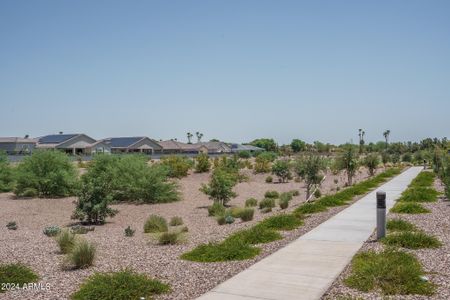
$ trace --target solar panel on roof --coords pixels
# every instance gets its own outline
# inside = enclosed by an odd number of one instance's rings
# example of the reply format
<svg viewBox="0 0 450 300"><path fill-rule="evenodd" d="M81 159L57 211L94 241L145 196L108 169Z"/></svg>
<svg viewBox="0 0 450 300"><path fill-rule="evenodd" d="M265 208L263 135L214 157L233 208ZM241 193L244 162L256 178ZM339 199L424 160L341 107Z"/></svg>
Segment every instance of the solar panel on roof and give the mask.
<svg viewBox="0 0 450 300"><path fill-rule="evenodd" d="M113 138L109 139L110 145L111 147L116 148L126 148L142 139L142 137L120 137L118 138Z"/></svg>
<svg viewBox="0 0 450 300"><path fill-rule="evenodd" d="M76 134L56 134L54 135L48 135L43 137L39 139L39 143L44 144L58 144L68 140L78 135Z"/></svg>

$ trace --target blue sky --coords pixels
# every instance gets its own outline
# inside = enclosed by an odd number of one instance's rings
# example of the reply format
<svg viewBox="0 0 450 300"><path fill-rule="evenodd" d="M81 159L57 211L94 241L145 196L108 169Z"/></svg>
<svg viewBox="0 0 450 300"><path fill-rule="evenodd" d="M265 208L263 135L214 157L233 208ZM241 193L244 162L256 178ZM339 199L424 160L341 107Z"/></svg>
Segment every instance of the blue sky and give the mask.
<svg viewBox="0 0 450 300"><path fill-rule="evenodd" d="M450 1L138 1L26 1L4 0L0 2L0 136L37 136L60 131L87 133L95 138L132 135L146 135L156 139L185 138L186 132L203 132L206 139L217 138L228 141L244 142L260 137L272 137L282 144L294 138L300 138L310 142L317 140L339 143L357 140L358 128L365 128L367 141L381 140L384 129L391 129L391 140L417 140L427 137L450 137Z"/></svg>

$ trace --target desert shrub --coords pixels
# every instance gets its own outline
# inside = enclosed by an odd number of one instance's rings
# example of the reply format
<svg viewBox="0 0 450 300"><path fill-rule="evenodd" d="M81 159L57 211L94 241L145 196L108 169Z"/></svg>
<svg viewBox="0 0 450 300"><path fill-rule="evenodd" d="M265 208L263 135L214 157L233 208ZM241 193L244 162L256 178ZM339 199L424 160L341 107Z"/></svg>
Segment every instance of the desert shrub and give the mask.
<svg viewBox="0 0 450 300"><path fill-rule="evenodd" d="M135 230L133 230L129 225L126 229L125 227L124 233L126 237L130 237L134 236Z"/></svg>
<svg viewBox="0 0 450 300"><path fill-rule="evenodd" d="M413 158L411 153L408 152L406 153L402 156L402 160L403 162L407 162L409 163L413 161Z"/></svg>
<svg viewBox="0 0 450 300"><path fill-rule="evenodd" d="M366 156L363 161L363 164L368 168L370 176L373 176L375 173L375 171L378 166L380 162L379 159L378 154L374 153L371 153Z"/></svg>
<svg viewBox="0 0 450 300"><path fill-rule="evenodd" d="M320 156L316 155L308 155L310 156L301 157L297 159L294 163L294 168L295 172L299 178L301 178L305 181L306 187L306 199L309 199L311 194L311 190L320 184L323 178L321 172L325 169L325 165L323 160Z"/></svg>
<svg viewBox="0 0 450 300"><path fill-rule="evenodd" d="M173 155L165 157L164 156L161 160L161 164L166 167L167 167L168 172L168 176L174 178L180 178L184 177L188 175L188 172L192 165L192 164L187 157Z"/></svg>
<svg viewBox="0 0 450 300"><path fill-rule="evenodd" d="M279 205L281 209L285 209L288 208L289 204L289 201L285 199L280 199L279 204Z"/></svg>
<svg viewBox="0 0 450 300"><path fill-rule="evenodd" d="M177 244L180 240L180 233L178 232L163 232L158 238L158 244L163 245L172 245Z"/></svg>
<svg viewBox="0 0 450 300"><path fill-rule="evenodd" d="M208 215L211 216L220 216L225 214L225 208L222 204L218 202L214 202L213 205L209 206L208 209Z"/></svg>
<svg viewBox="0 0 450 300"><path fill-rule="evenodd" d="M8 230L17 230L18 228L17 222L15 221L12 221L8 222L6 226Z"/></svg>
<svg viewBox="0 0 450 300"><path fill-rule="evenodd" d="M254 171L256 173L267 173L271 171L271 160L270 160L261 154L255 158Z"/></svg>
<svg viewBox="0 0 450 300"><path fill-rule="evenodd" d="M36 189L32 188L26 188L21 194L20 196L22 197L29 198L33 198L38 196L38 191Z"/></svg>
<svg viewBox="0 0 450 300"><path fill-rule="evenodd" d="M322 204L315 202L311 203L306 203L302 205L295 209L295 212L303 214L311 214L326 211L327 209L327 207Z"/></svg>
<svg viewBox="0 0 450 300"><path fill-rule="evenodd" d="M95 229L95 227L90 227L78 225L77 225L70 227L70 232L74 234L85 234L90 231L94 231Z"/></svg>
<svg viewBox="0 0 450 300"><path fill-rule="evenodd" d="M265 180L266 183L272 183L273 181L273 177L271 176L267 176Z"/></svg>
<svg viewBox="0 0 450 300"><path fill-rule="evenodd" d="M8 192L13 190L14 186L15 179L14 176L14 170L10 165L8 161L8 159L6 155L3 151L0 151L0 192Z"/></svg>
<svg viewBox="0 0 450 300"><path fill-rule="evenodd" d="M386 227L388 231L414 231L416 230L416 226L413 224L407 221L400 219L390 219L392 220L388 220L387 223Z"/></svg>
<svg viewBox="0 0 450 300"><path fill-rule="evenodd" d="M385 167L386 167L387 164L392 160L391 156L387 151L383 151L381 154L382 162Z"/></svg>
<svg viewBox="0 0 450 300"><path fill-rule="evenodd" d="M56 241L60 249L60 253L66 254L71 252L75 244L75 234L72 233L68 230L62 230L56 237Z"/></svg>
<svg viewBox="0 0 450 300"><path fill-rule="evenodd" d="M9 284L13 283L18 285L21 287L26 284L38 282L39 277L33 270L22 264L13 263L9 264L0 264L0 293L7 291L2 285L10 283Z"/></svg>
<svg viewBox="0 0 450 300"><path fill-rule="evenodd" d="M169 223L170 226L176 226L183 225L183 221L181 217L177 216L173 216L175 217L172 217Z"/></svg>
<svg viewBox="0 0 450 300"><path fill-rule="evenodd" d="M291 192L292 196L295 196L293 197L298 196L300 195L300 192L297 190L292 190Z"/></svg>
<svg viewBox="0 0 450 300"><path fill-rule="evenodd" d="M204 193L209 196L209 198L224 205L232 198L236 197L236 193L233 191L233 187L237 184L237 178L232 174L222 169L218 168L219 169L215 169L211 177L210 181L207 185L203 184L200 190Z"/></svg>
<svg viewBox="0 0 450 300"><path fill-rule="evenodd" d="M277 191L271 190L273 191L266 191L264 195L265 198L270 198L274 199L279 198L279 193Z"/></svg>
<svg viewBox="0 0 450 300"><path fill-rule="evenodd" d="M258 205L258 200L254 198L250 198L246 200L245 203L245 207L254 207Z"/></svg>
<svg viewBox="0 0 450 300"><path fill-rule="evenodd" d="M281 234L274 230L261 226L256 225L248 229L241 230L229 236L226 240L231 240L236 239L243 243L253 245L261 244L265 243L269 243L273 241L282 239Z"/></svg>
<svg viewBox="0 0 450 300"><path fill-rule="evenodd" d="M293 197L292 193L288 192L284 192L279 195L280 201L287 201L287 202L291 201Z"/></svg>
<svg viewBox="0 0 450 300"><path fill-rule="evenodd" d="M276 175L282 183L287 182L289 178L291 178L290 164L289 160L284 159L280 159L280 160L275 161L272 166L272 173Z"/></svg>
<svg viewBox="0 0 450 300"><path fill-rule="evenodd" d="M314 193L314 197L317 199L321 197L322 195L320 190L318 189L316 189Z"/></svg>
<svg viewBox="0 0 450 300"><path fill-rule="evenodd" d="M282 214L274 216L265 219L258 224L258 226L262 226L269 229L282 230L292 230L297 228L303 224L302 220L296 216L291 214Z"/></svg>
<svg viewBox="0 0 450 300"><path fill-rule="evenodd" d="M227 224L231 224L235 222L235 218L234 217L230 215L226 215L225 218L225 223Z"/></svg>
<svg viewBox="0 0 450 300"><path fill-rule="evenodd" d="M218 224L218 225L222 225L226 224L225 217L225 215L218 215L216 218L216 220Z"/></svg>
<svg viewBox="0 0 450 300"><path fill-rule="evenodd" d="M265 151L267 152L262 152L258 153L256 157L258 158L262 158L269 161L270 162L274 162L278 155L276 152L270 151Z"/></svg>
<svg viewBox="0 0 450 300"><path fill-rule="evenodd" d="M94 261L96 254L96 248L94 244L83 239L78 239L71 250L68 254L68 258L71 264L77 269L86 268L92 265Z"/></svg>
<svg viewBox="0 0 450 300"><path fill-rule="evenodd" d="M44 228L43 233L47 236L51 237L56 236L61 232L61 230L59 226L53 225L55 226L48 226Z"/></svg>
<svg viewBox="0 0 450 300"><path fill-rule="evenodd" d="M109 207L109 203L112 201L111 188L112 182L105 181L100 178L87 175L82 177L80 190L79 191L75 209L71 217L73 219L77 219L83 222L98 224L102 224L107 217L114 217L118 211Z"/></svg>
<svg viewBox="0 0 450 300"><path fill-rule="evenodd" d="M339 170L343 170L346 172L348 181L347 182L347 183L350 187L352 184L353 178L358 168L358 164L357 155L354 149L351 145L347 145L344 149L343 153L341 153L338 157L336 161L336 165Z"/></svg>
<svg viewBox="0 0 450 300"><path fill-rule="evenodd" d="M253 219L254 213L254 209L250 208L244 208L246 209L242 209L239 215L239 218L244 222L251 221Z"/></svg>
<svg viewBox="0 0 450 300"><path fill-rule="evenodd" d="M181 255L181 259L192 261L201 262L214 262L229 261L244 260L252 258L258 255L261 251L259 248L253 247L251 245L240 239L228 239L220 243L215 243L203 244L198 246L194 249L189 252L185 253Z"/></svg>
<svg viewBox="0 0 450 300"><path fill-rule="evenodd" d="M275 207L275 199L271 198L265 198L259 202L259 208L261 209L270 208L270 209Z"/></svg>
<svg viewBox="0 0 450 300"><path fill-rule="evenodd" d="M166 219L161 216L155 215L150 215L148 219L146 221L144 225L144 232L147 233L163 232L167 232L168 231L168 227Z"/></svg>
<svg viewBox="0 0 450 300"><path fill-rule="evenodd" d="M198 173L208 172L210 169L211 165L208 155L204 153L200 153L202 154L197 155L195 159L195 172Z"/></svg>
<svg viewBox="0 0 450 300"><path fill-rule="evenodd" d="M170 286L159 281L150 278L146 275L136 273L130 270L123 270L115 273L96 273L90 276L80 287L78 291L71 295L71 300L91 300L124 299L138 299L143 298L148 299L152 299L154 295L170 292Z"/></svg>
<svg viewBox="0 0 450 300"><path fill-rule="evenodd" d="M413 214L429 213L432 212L428 209L422 206L421 204L412 202L398 202L393 206L395 207L391 208L390 212L394 213Z"/></svg>
<svg viewBox="0 0 450 300"><path fill-rule="evenodd" d="M439 248L442 244L436 237L430 236L423 232L417 232L405 231L403 232L390 234L381 240L385 245L401 247L410 249L431 248Z"/></svg>
<svg viewBox="0 0 450 300"><path fill-rule="evenodd" d="M189 231L188 227L187 226L183 226L180 230L181 233L185 233Z"/></svg>
<svg viewBox="0 0 450 300"><path fill-rule="evenodd" d="M348 286L364 292L368 292L381 289L381 293L385 295L393 295L397 294L402 295L412 294L427 295L432 295L434 291L434 286L430 283L421 279L425 273L422 268L420 263L413 255L403 252L389 249L379 253L373 251L363 252L356 255L352 260L350 276L345 279L344 283Z"/></svg>
<svg viewBox="0 0 450 300"><path fill-rule="evenodd" d="M238 152L238 154L239 158L246 159L250 158L251 157L251 153L248 151L242 151Z"/></svg>
<svg viewBox="0 0 450 300"><path fill-rule="evenodd" d="M272 207L265 207L260 210L260 212L265 214L266 213L272 212Z"/></svg>
<svg viewBox="0 0 450 300"><path fill-rule="evenodd" d="M39 197L63 197L73 195L76 189L77 175L75 168L66 154L58 151L36 151L30 156L25 158L23 162L18 165L16 175L17 181L15 191L16 195L21 196L28 189L34 189L37 193Z"/></svg>

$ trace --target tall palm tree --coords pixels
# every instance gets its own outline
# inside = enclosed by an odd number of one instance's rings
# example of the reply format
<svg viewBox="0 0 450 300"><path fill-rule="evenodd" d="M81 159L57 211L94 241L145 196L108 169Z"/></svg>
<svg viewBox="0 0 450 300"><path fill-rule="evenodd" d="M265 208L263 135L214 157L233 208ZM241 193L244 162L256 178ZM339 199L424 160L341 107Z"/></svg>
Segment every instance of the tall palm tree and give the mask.
<svg viewBox="0 0 450 300"><path fill-rule="evenodd" d="M197 131L196 134L197 138L197 142L200 143L201 139L203 136L203 134Z"/></svg>
<svg viewBox="0 0 450 300"><path fill-rule="evenodd" d="M189 132L187 132L187 134L188 144L192 144L191 140L193 136L193 134Z"/></svg>
<svg viewBox="0 0 450 300"><path fill-rule="evenodd" d="M361 129L357 130L359 131L359 151L361 155L363 152L363 148L365 143L364 139L365 133L365 131Z"/></svg>
<svg viewBox="0 0 450 300"><path fill-rule="evenodd" d="M383 135L385 139L386 143L386 149L388 146L389 137L390 133L390 130L387 130L383 132Z"/></svg>

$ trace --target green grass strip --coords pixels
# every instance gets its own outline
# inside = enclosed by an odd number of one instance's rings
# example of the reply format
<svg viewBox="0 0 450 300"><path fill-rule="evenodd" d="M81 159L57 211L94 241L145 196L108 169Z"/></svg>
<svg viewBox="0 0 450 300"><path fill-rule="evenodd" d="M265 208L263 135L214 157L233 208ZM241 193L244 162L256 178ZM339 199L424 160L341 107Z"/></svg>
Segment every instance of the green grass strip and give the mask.
<svg viewBox="0 0 450 300"><path fill-rule="evenodd" d="M423 232L416 232L404 231L406 232L395 233L387 235L387 236L381 240L386 245L400 247L411 249L434 248L439 248L442 244L436 237L428 235Z"/></svg>
<svg viewBox="0 0 450 300"><path fill-rule="evenodd" d="M421 204L412 202L398 202L393 206L395 207L391 208L390 212L394 213L405 214L414 214L428 213L432 212L428 209L422 206Z"/></svg>
<svg viewBox="0 0 450 300"><path fill-rule="evenodd" d="M398 231L416 231L417 229L415 225L407 221L400 219L392 219L387 221L387 225L386 227L388 231L393 231L391 232Z"/></svg>

